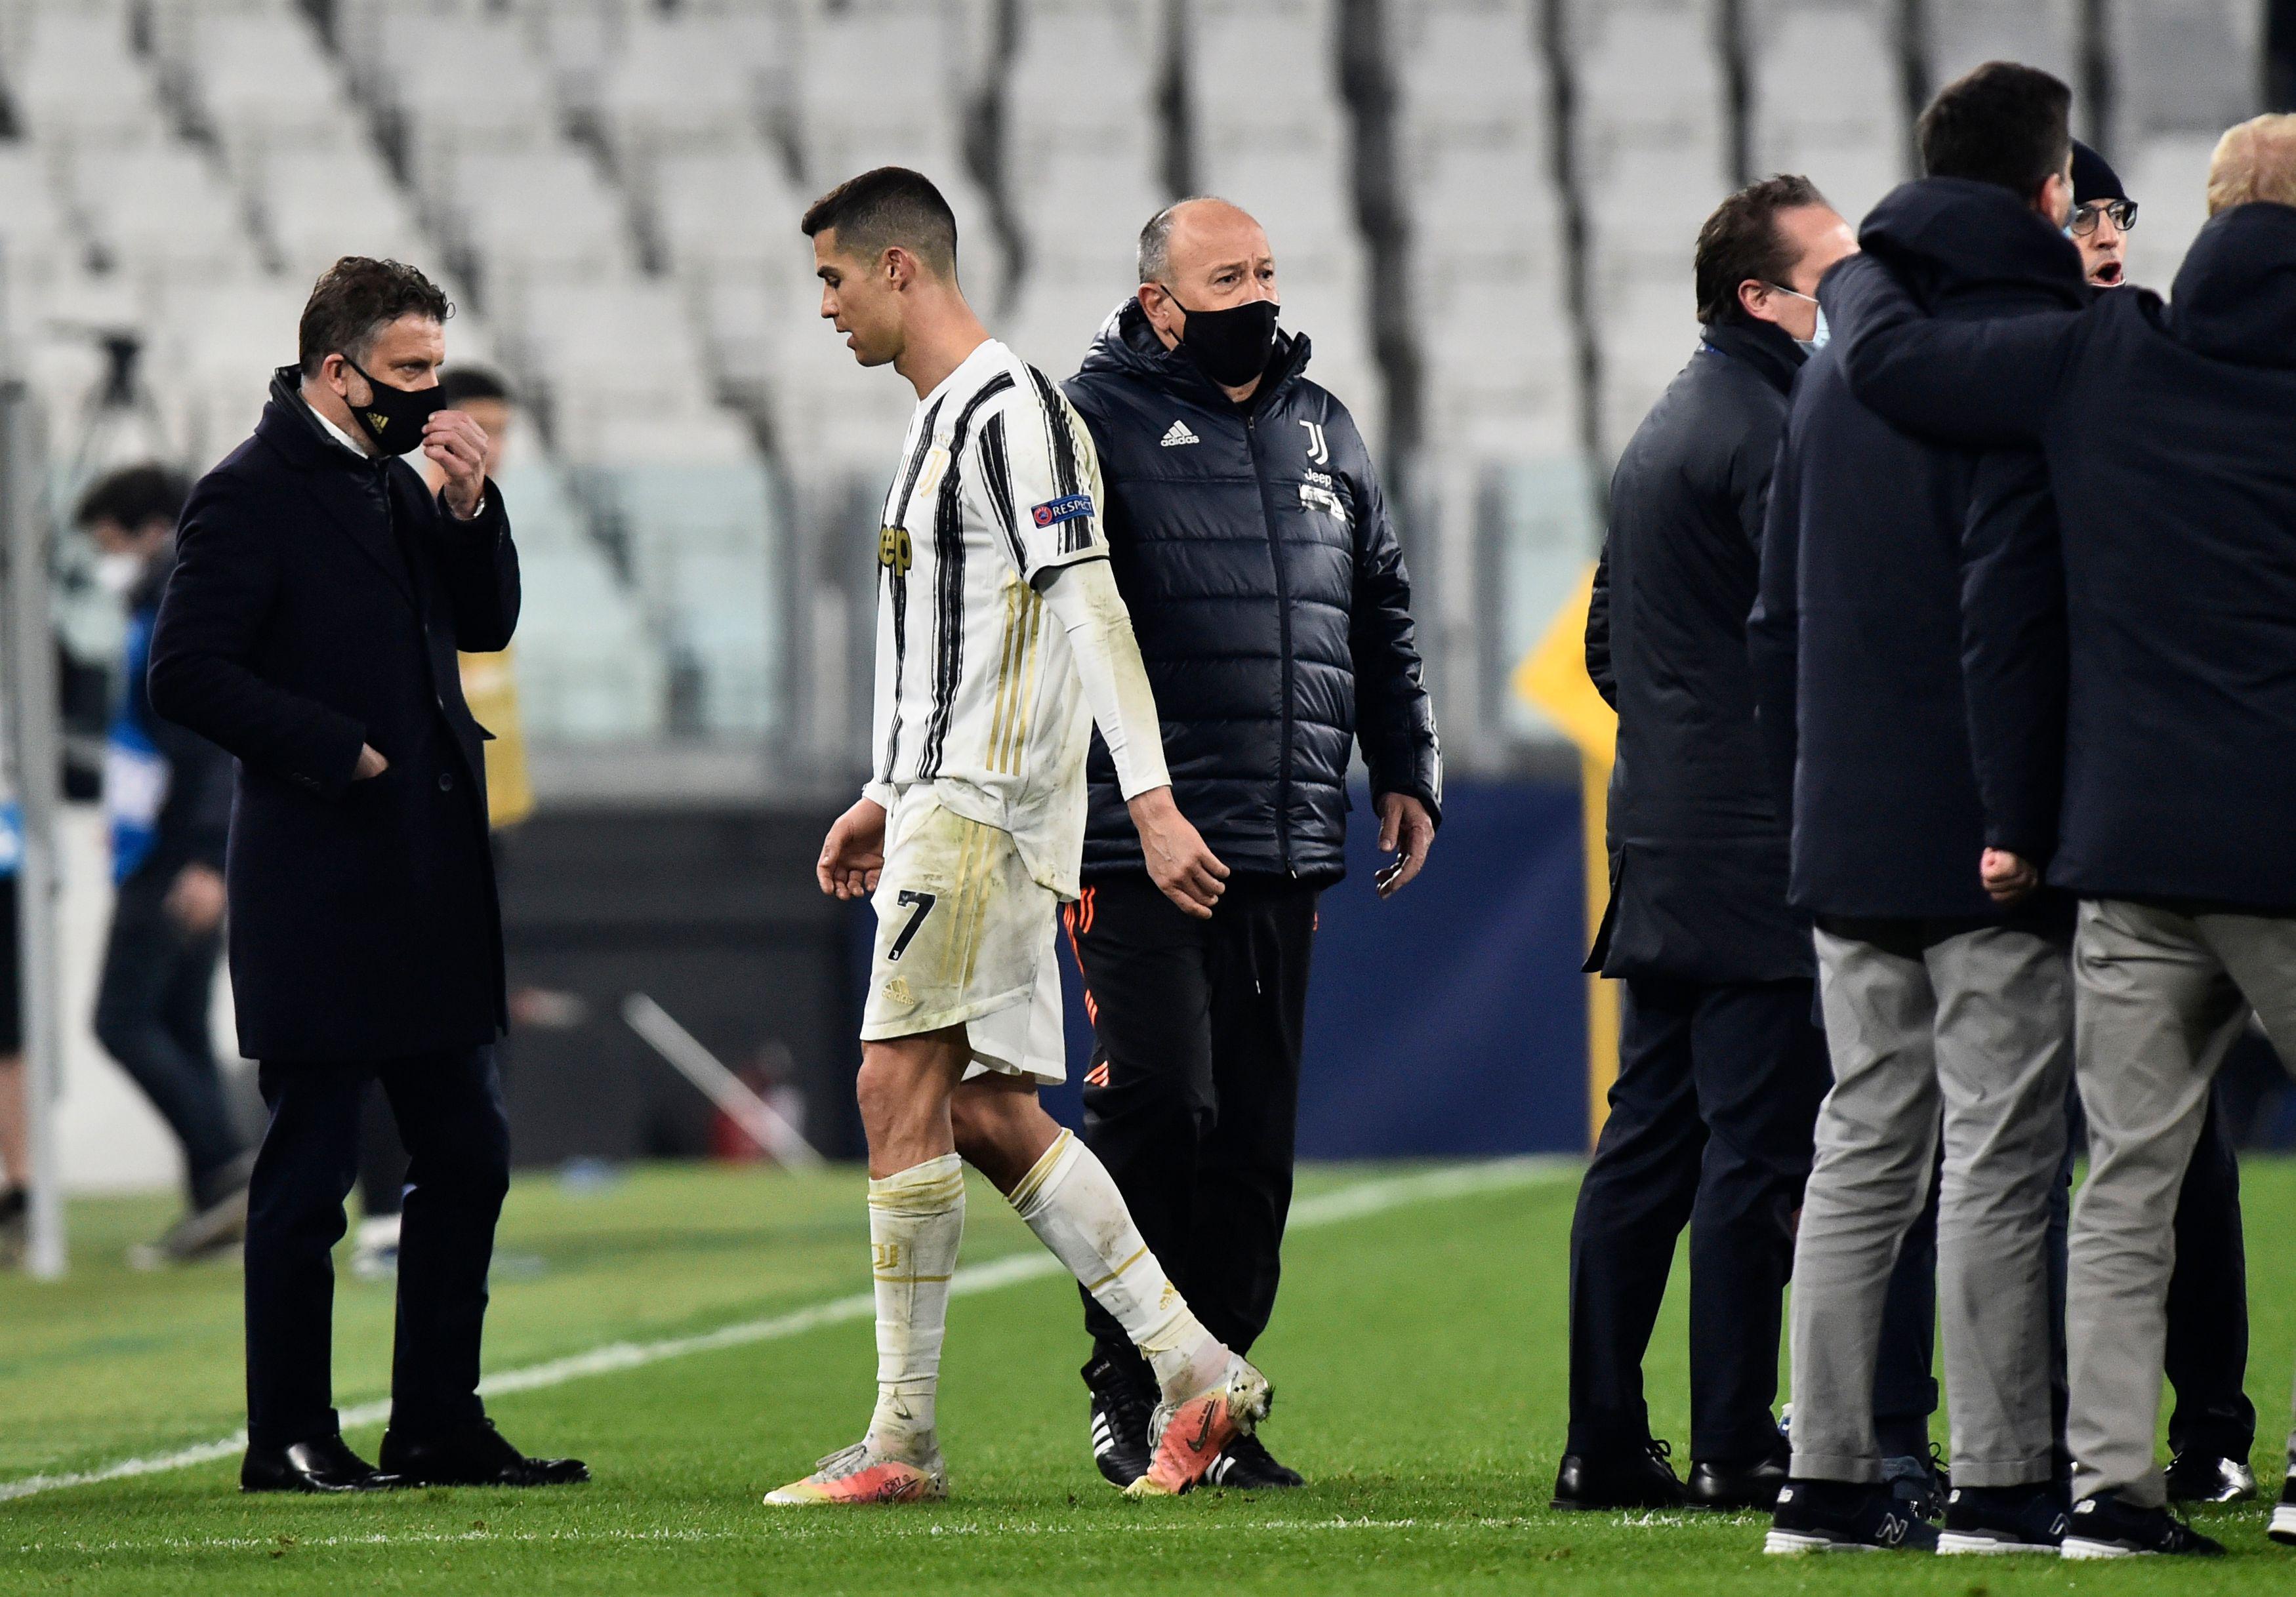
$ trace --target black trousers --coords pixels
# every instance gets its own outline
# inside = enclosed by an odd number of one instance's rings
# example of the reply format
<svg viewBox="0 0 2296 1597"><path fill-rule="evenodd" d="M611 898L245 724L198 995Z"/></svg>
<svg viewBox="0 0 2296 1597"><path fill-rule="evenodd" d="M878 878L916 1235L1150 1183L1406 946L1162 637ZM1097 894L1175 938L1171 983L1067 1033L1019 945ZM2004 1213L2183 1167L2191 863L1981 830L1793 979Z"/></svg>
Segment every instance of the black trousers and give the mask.
<svg viewBox="0 0 2296 1597"><path fill-rule="evenodd" d="M482 1416L476 1389L494 1231L509 1180L508 1127L491 1047L361 1065L263 1063L258 1078L271 1117L252 1174L245 1254L249 1432L257 1445L285 1445L336 1430L331 1380L332 1249L346 1231L344 1203L357 1175L362 1106L370 1081L380 1081L411 1155L398 1277L398 1305L391 1388L393 1429L419 1437L450 1432Z"/></svg>
<svg viewBox="0 0 2296 1597"><path fill-rule="evenodd" d="M221 940L219 933L188 934L165 908L169 880L137 876L122 884L116 901L93 1022L99 1042L138 1085L169 1126L184 1152L193 1206L201 1207L224 1197L223 1177L245 1148L226 1099L210 1037L210 1007Z"/></svg>
<svg viewBox="0 0 2296 1597"><path fill-rule="evenodd" d="M1768 1457L1779 1445L1775 1416L1783 1292L1792 1268L1794 1222L1813 1158L1814 1119L1832 1077L1823 1034L1814 1020L1811 981L1711 985L1636 978L1624 983L1620 1073L1609 1094L1610 1113L1579 1191L1570 1239L1569 1452L1599 1455L1635 1451L1651 1437L1641 1370L1684 1226L1690 1228L1692 1458L1721 1464ZM1877 1370L1876 1408L1892 1435L1925 1424L1936 1396L1930 1372L1934 1282L1924 1282L1919 1226L1902 1251Z"/></svg>
<svg viewBox="0 0 2296 1597"><path fill-rule="evenodd" d="M1093 883L1063 916L1086 986L1096 1044L1083 1093L1086 1142L1109 1169L1144 1239L1208 1331L1234 1350L1247 1351L1266 1328L1277 1294L1282 1239L1292 1194L1302 1033L1317 892L1313 888L1263 878L1234 877L1209 921L1185 916L1144 874ZM1086 1325L1103 1354L1124 1366L1138 1358L1121 1327L1085 1294Z"/></svg>
<svg viewBox="0 0 2296 1597"><path fill-rule="evenodd" d="M368 1219L400 1215L410 1159L393 1118L388 1098L378 1081L370 1086L362 1115L361 1141L357 1182L363 1216Z"/></svg>
<svg viewBox="0 0 2296 1597"><path fill-rule="evenodd" d="M2243 1388L2249 1349L2248 1299L2237 1154L2221 1094L2212 1092L2202 1132L2180 1189L2174 1223L2175 1262L2166 1299L2165 1372L2175 1395L2168 1435L2172 1454L2194 1450L2247 1462L2255 1440L2256 1413ZM2053 1197L2050 1233L2054 1413L2059 1437L2062 1438L2067 1399L2063 1313L2070 1183L2079 1137L2070 1138L2065 1167ZM2069 1114L2079 1127L2079 1099L2069 1095Z"/></svg>

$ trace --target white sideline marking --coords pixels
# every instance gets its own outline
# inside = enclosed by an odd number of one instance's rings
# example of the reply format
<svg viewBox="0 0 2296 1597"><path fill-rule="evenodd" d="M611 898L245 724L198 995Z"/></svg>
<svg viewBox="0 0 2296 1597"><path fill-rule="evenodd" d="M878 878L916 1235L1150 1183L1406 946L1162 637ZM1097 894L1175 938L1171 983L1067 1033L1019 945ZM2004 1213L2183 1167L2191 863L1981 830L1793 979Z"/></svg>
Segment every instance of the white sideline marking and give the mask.
<svg viewBox="0 0 2296 1597"><path fill-rule="evenodd" d="M772 1529L659 1527L641 1530L570 1527L541 1532L483 1530L375 1532L314 1536L284 1534L265 1536L115 1538L104 1541L33 1542L18 1544L19 1553L56 1551L86 1555L137 1552L266 1551L280 1552L378 1546L697 1544L754 1540L828 1539L865 1527L869 1539L1020 1536L1201 1535L1210 1529L1258 1533L1505 1530L1552 1527L1552 1523L1524 1517L1484 1517L1454 1519L1344 1518L1308 1520L1172 1519L1106 1521L1087 1525L1027 1520L890 1525L883 1515L767 1516L758 1523Z"/></svg>
<svg viewBox="0 0 2296 1597"><path fill-rule="evenodd" d="M874 1293L855 1293L767 1318L734 1323L709 1331L639 1343L618 1341L568 1356L487 1376L479 1388L487 1397L538 1389L693 1355L788 1338L827 1325L874 1317ZM1409 1204L1542 1182L1576 1174L1579 1160L1551 1157L1500 1159L1359 1183L1299 1201L1292 1208L1288 1227L1296 1230L1331 1224ZM83 1471L37 1475L0 1483L0 1503L66 1488L176 1470L243 1454L248 1440L244 1430L171 1452L126 1459ZM976 1294L1065 1272L1054 1255L1032 1249L959 1270L950 1285L952 1296ZM381 1422L390 1415L388 1398L341 1408L339 1418L344 1429Z"/></svg>
<svg viewBox="0 0 2296 1597"><path fill-rule="evenodd" d="M104 1541L33 1542L18 1544L19 1553L54 1551L89 1555L131 1552L291 1551L379 1546L694 1544L753 1540L827 1539L863 1528L871 1539L1019 1536L1200 1535L1209 1530L1236 1530L1254 1533L1513 1530L1552 1527L1552 1523L1521 1516L1445 1519L1339 1517L1325 1519L1170 1519L1103 1521L1087 1525L1024 1520L890 1525L882 1515L776 1515L758 1521L772 1529L660 1527L639 1529L566 1527L549 1531L483 1530L444 1531L406 1530L308 1536L289 1533L263 1536L115 1538Z"/></svg>

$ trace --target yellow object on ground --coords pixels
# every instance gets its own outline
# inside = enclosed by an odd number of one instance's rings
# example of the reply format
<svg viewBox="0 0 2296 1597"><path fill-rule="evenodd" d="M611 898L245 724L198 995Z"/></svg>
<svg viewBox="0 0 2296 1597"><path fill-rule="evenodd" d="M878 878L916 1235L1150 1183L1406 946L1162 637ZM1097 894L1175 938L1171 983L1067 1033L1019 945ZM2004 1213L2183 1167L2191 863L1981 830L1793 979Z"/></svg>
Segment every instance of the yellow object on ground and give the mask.
<svg viewBox="0 0 2296 1597"><path fill-rule="evenodd" d="M500 830L518 824L533 814L535 804L527 763L512 651L505 650L496 653L459 655L463 691L472 714L494 737L484 749L490 829Z"/></svg>
<svg viewBox="0 0 2296 1597"><path fill-rule="evenodd" d="M1607 790L1614 760L1617 719L1591 681L1585 662L1584 641L1595 568L1593 562L1538 643L1520 661L1511 681L1515 692L1552 717L1579 749L1581 767L1587 944L1591 946L1608 905L1609 874L1606 837ZM1589 1147L1607 1117L1607 1094L1617 1075L1619 1050L1619 1009L1615 985L1590 974L1587 1007Z"/></svg>

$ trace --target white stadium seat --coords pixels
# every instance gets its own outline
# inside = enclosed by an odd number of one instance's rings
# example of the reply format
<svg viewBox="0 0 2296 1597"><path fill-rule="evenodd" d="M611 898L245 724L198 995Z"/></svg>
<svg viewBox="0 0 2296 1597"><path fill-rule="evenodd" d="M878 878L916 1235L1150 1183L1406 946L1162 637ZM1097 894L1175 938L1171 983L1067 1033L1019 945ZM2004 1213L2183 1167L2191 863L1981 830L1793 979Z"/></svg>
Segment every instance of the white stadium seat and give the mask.
<svg viewBox="0 0 2296 1597"><path fill-rule="evenodd" d="M2039 67L2078 88L2081 79L2078 41L2081 0L1929 0L1925 32L1928 47L1924 64L1931 92L1988 61L2005 60Z"/></svg>
<svg viewBox="0 0 2296 1597"><path fill-rule="evenodd" d="M1748 16L1751 111L1749 143L1752 176L1790 172L1811 177L1835 209L1854 222L1907 174L1908 141L1903 111L1901 61L1894 41L1898 9L1890 0L1775 0Z"/></svg>

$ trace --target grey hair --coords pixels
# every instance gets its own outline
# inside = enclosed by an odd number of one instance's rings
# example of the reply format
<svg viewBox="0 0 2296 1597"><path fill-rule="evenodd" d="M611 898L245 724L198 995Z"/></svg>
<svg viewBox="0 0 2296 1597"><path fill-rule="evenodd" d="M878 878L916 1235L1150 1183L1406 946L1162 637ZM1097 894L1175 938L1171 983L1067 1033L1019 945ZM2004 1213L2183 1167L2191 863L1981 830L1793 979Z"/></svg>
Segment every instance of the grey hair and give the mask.
<svg viewBox="0 0 2296 1597"><path fill-rule="evenodd" d="M1177 201L1158 212L1143 228L1139 236L1137 260L1139 283L1161 283L1168 273L1168 240L1178 210L1186 206L1211 200L1223 204L1231 203L1210 195L1198 195Z"/></svg>

